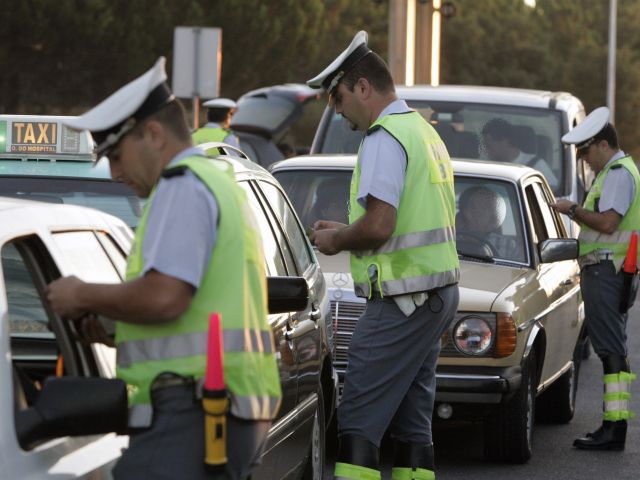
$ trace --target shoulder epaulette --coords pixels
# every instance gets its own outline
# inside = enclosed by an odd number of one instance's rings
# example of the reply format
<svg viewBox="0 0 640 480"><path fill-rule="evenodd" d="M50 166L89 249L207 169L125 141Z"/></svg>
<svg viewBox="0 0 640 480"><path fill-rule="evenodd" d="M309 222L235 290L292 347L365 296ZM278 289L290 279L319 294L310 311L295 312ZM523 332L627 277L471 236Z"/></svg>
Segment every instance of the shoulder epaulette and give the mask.
<svg viewBox="0 0 640 480"><path fill-rule="evenodd" d="M617 164L610 167L611 170L622 168L624 166L621 164Z"/></svg>
<svg viewBox="0 0 640 480"><path fill-rule="evenodd" d="M170 178L178 176L182 176L188 169L188 167L184 166L177 166L179 167L174 167L163 171L161 175L164 178Z"/></svg>
<svg viewBox="0 0 640 480"><path fill-rule="evenodd" d="M376 124L368 129L366 133L367 136L373 133L379 129L382 128L380 124Z"/></svg>

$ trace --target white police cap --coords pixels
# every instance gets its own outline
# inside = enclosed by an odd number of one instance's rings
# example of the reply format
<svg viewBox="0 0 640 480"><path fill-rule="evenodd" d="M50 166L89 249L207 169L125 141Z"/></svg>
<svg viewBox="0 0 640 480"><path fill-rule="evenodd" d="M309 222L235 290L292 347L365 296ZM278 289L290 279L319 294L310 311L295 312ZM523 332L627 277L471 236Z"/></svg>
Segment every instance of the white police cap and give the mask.
<svg viewBox="0 0 640 480"><path fill-rule="evenodd" d="M592 111L582 122L562 137L562 142L568 144L575 144L579 148L599 133L602 129L606 127L609 122L610 112L608 108L603 106Z"/></svg>
<svg viewBox="0 0 640 480"><path fill-rule="evenodd" d="M323 88L331 95L341 79L362 59L372 51L367 47L368 34L364 31L359 31L354 37L348 48L343 51L335 60L318 75L305 83L313 88Z"/></svg>
<svg viewBox="0 0 640 480"><path fill-rule="evenodd" d="M202 104L204 107L211 108L232 109L236 109L236 102L230 99L226 98L217 98L206 101Z"/></svg>
<svg viewBox="0 0 640 480"><path fill-rule="evenodd" d="M113 147L137 124L169 103L175 98L166 82L167 78L165 70L165 57L160 57L152 68L142 75L118 90L99 104L79 117L63 122L68 126L77 130L89 130L97 144L96 149L98 159L108 150Z"/></svg>

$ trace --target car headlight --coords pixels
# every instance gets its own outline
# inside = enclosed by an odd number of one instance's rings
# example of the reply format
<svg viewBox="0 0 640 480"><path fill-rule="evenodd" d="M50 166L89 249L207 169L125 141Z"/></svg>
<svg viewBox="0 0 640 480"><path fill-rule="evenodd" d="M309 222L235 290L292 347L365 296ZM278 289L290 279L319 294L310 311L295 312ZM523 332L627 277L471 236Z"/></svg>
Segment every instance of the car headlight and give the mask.
<svg viewBox="0 0 640 480"><path fill-rule="evenodd" d="M468 355L482 355L488 352L492 346L493 340L493 331L487 320L478 316L467 316L459 320L455 326L452 333L453 342L456 348L462 353Z"/></svg>

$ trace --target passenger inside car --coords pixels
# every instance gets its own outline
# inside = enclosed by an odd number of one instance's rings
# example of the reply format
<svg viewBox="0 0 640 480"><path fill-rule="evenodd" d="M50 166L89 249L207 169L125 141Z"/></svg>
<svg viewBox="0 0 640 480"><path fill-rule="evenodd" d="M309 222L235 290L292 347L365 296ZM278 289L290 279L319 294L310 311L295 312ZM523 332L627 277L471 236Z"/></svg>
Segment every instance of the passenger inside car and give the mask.
<svg viewBox="0 0 640 480"><path fill-rule="evenodd" d="M346 224L348 223L346 203L347 205L347 200L345 197L348 191L348 186L334 180L333 178L322 182L316 189L315 200L310 215L313 220L312 224L317 220L321 219L334 221Z"/></svg>
<svg viewBox="0 0 640 480"><path fill-rule="evenodd" d="M503 197L493 190L484 186L473 186L464 190L459 199L459 211L456 217L456 233L459 252L468 254L509 259L516 256L517 242L513 239L503 235L502 226L507 215L507 205Z"/></svg>

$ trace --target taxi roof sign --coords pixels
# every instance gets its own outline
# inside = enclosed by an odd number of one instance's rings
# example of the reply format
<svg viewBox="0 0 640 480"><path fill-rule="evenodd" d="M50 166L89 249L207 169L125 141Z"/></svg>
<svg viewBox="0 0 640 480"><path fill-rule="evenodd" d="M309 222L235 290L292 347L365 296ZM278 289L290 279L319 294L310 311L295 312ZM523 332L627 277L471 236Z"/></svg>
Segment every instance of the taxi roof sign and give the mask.
<svg viewBox="0 0 640 480"><path fill-rule="evenodd" d="M76 131L66 126L62 122L76 117L61 116L8 115L0 115L0 159L25 160L35 159L88 161L93 162L95 159L93 139L88 131Z"/></svg>

